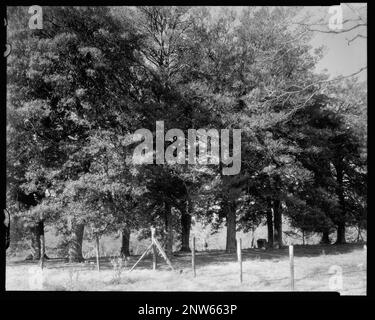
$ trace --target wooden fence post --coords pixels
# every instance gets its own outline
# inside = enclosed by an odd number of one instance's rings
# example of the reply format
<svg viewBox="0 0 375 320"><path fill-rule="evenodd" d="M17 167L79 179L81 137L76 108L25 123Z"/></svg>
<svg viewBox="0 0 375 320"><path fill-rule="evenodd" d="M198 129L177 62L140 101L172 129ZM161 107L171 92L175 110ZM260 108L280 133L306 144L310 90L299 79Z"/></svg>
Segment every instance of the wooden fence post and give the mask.
<svg viewBox="0 0 375 320"><path fill-rule="evenodd" d="M194 279L196 276L195 260L195 237L193 237L192 242L192 267Z"/></svg>
<svg viewBox="0 0 375 320"><path fill-rule="evenodd" d="M157 252L155 242L155 228L153 227L151 227L151 231L152 245L153 264L153 270L156 270L157 268Z"/></svg>
<svg viewBox="0 0 375 320"><path fill-rule="evenodd" d="M97 235L95 236L96 244L96 257L97 267L97 271L100 271L100 258L99 243L99 236Z"/></svg>
<svg viewBox="0 0 375 320"><path fill-rule="evenodd" d="M242 275L242 250L241 252L242 248L242 239L240 238L238 239L237 240L237 256L239 264L240 270L240 282L242 283L243 278Z"/></svg>
<svg viewBox="0 0 375 320"><path fill-rule="evenodd" d="M41 250L40 251L40 266L43 271L45 259L45 241L44 230L40 237Z"/></svg>
<svg viewBox="0 0 375 320"><path fill-rule="evenodd" d="M294 291L294 252L293 245L289 245L289 252L290 270L290 276L291 290Z"/></svg>

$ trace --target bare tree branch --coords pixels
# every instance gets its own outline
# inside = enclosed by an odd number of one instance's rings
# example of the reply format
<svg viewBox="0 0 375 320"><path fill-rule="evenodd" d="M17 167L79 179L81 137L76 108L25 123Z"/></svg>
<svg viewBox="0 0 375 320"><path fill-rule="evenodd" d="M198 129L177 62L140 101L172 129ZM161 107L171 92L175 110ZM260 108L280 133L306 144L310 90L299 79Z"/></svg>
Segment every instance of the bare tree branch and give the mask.
<svg viewBox="0 0 375 320"><path fill-rule="evenodd" d="M351 42L352 42L358 38L368 39L367 38L367 37L363 35L359 34L356 35L356 36L351 39L346 39L348 40L348 44L349 46Z"/></svg>
<svg viewBox="0 0 375 320"><path fill-rule="evenodd" d="M344 33L351 31L360 27L367 27L367 23L359 23L347 29L341 30L326 30L314 29L310 29L308 28L309 31L321 32L322 33L341 34Z"/></svg>

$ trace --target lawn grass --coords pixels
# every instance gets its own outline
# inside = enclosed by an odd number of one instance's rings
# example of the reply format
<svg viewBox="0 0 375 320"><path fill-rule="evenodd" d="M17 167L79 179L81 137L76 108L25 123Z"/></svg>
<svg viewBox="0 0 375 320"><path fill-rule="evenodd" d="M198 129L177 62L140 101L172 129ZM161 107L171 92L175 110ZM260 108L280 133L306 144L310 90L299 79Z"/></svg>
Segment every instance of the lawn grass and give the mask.
<svg viewBox="0 0 375 320"><path fill-rule="evenodd" d="M43 282L40 287L35 287L30 279L41 271L35 262L17 261L7 261L6 272L6 290L50 290L109 291L290 291L290 274L288 252L287 247L279 250L269 250L249 249L243 250L243 283L239 282L239 268L235 254L228 254L223 251L217 250L196 253L196 278L194 278L191 269L191 256L187 254L176 255L172 260L176 271L170 271L165 263L159 258L158 270L153 271L151 257L146 257L132 272L128 271L140 256L132 256L116 282L114 271L109 258L101 258L101 271L97 272L94 260L89 260L85 263L69 264L60 259L47 260L46 267L43 271ZM342 290L336 290L345 295L366 295L366 252L361 245L325 246L313 245L315 246L295 246L295 291L331 291L329 286L331 274L329 269L333 266L340 266L343 275Z"/></svg>

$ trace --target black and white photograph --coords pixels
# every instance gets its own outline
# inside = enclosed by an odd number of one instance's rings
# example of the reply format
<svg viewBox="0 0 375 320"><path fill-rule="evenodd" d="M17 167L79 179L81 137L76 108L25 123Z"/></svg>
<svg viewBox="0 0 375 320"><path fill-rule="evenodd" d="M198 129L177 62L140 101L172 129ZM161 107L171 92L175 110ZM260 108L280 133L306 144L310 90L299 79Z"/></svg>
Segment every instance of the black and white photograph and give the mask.
<svg viewBox="0 0 375 320"><path fill-rule="evenodd" d="M5 292L61 291L86 292L288 292L334 292L341 296L367 296L367 122L367 3L345 3L323 6L252 6L247 6L109 6L7 5L3 28L7 38L3 57L6 74L4 116L5 174L1 228L5 262ZM236 304L206 306L201 304L174 311L201 314L236 314ZM155 308L147 304L136 311L141 315L171 315L174 310Z"/></svg>

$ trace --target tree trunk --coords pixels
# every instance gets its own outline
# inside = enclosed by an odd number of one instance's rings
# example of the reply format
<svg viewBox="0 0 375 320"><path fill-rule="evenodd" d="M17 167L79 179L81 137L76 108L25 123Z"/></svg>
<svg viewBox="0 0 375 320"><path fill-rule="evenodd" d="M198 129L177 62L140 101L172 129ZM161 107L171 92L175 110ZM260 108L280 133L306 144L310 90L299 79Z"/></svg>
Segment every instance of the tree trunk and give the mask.
<svg viewBox="0 0 375 320"><path fill-rule="evenodd" d="M82 246L84 231L84 224L76 224L72 226L71 234L71 238L69 250L69 262L81 262L84 260L82 254Z"/></svg>
<svg viewBox="0 0 375 320"><path fill-rule="evenodd" d="M129 228L128 227L124 227L122 230L122 241L121 245L120 254L122 257L126 257L130 256L130 235L131 233Z"/></svg>
<svg viewBox="0 0 375 320"><path fill-rule="evenodd" d="M237 252L236 251L236 210L234 201L226 203L226 217L227 227L226 246L226 252L231 253Z"/></svg>
<svg viewBox="0 0 375 320"><path fill-rule="evenodd" d="M361 229L362 228L358 227L357 240L358 243L360 240L363 241L363 238L361 234Z"/></svg>
<svg viewBox="0 0 375 320"><path fill-rule="evenodd" d="M345 223L343 222L339 222L337 228L337 237L336 244L344 244L346 243L345 234Z"/></svg>
<svg viewBox="0 0 375 320"><path fill-rule="evenodd" d="M166 244L166 253L169 259L170 257L171 259L173 252L173 229L172 212L170 204L169 205L166 201L165 204L165 215L166 231L167 235Z"/></svg>
<svg viewBox="0 0 375 320"><path fill-rule="evenodd" d="M181 247L180 251L186 252L190 252L189 242L191 225L191 212L190 207L191 209L190 201L187 201L185 207L185 212L182 212L181 217Z"/></svg>
<svg viewBox="0 0 375 320"><path fill-rule="evenodd" d="M41 220L38 224L38 231L40 238L40 266L42 270L44 268L45 252L45 241L44 226L44 222L42 221Z"/></svg>
<svg viewBox="0 0 375 320"><path fill-rule="evenodd" d="M302 231L302 240L304 246L305 244L305 233L303 229Z"/></svg>
<svg viewBox="0 0 375 320"><path fill-rule="evenodd" d="M281 204L280 200L274 200L273 202L274 222L274 242L276 242L276 244L277 248L281 248L283 246L282 239L282 211Z"/></svg>
<svg viewBox="0 0 375 320"><path fill-rule="evenodd" d="M254 248L255 246L255 231L253 226L251 229L251 241L250 248Z"/></svg>
<svg viewBox="0 0 375 320"><path fill-rule="evenodd" d="M273 222L272 209L272 205L271 200L268 199L267 201L268 205L266 217L267 219L268 240L268 246L269 248L273 248L273 240L274 236L273 231Z"/></svg>
<svg viewBox="0 0 375 320"><path fill-rule="evenodd" d="M0 234L3 234L5 238L5 249L6 251L9 247L10 245L10 216L8 210L4 209L3 211L2 209L2 221L4 221L4 222L1 226ZM4 213L6 212L7 214Z"/></svg>
<svg viewBox="0 0 375 320"><path fill-rule="evenodd" d="M30 248L33 261L34 260L39 260L41 255L41 248L40 235L38 226L39 224L36 225L30 228L31 236L31 248Z"/></svg>
<svg viewBox="0 0 375 320"><path fill-rule="evenodd" d="M329 231L327 230L325 231L323 231L321 242L321 244L330 244L329 233Z"/></svg>
<svg viewBox="0 0 375 320"><path fill-rule="evenodd" d="M31 234L31 251L32 259L35 260L41 260L42 256L44 260L45 254L45 250L44 229L44 221L42 220L37 223L37 224L30 228Z"/></svg>

